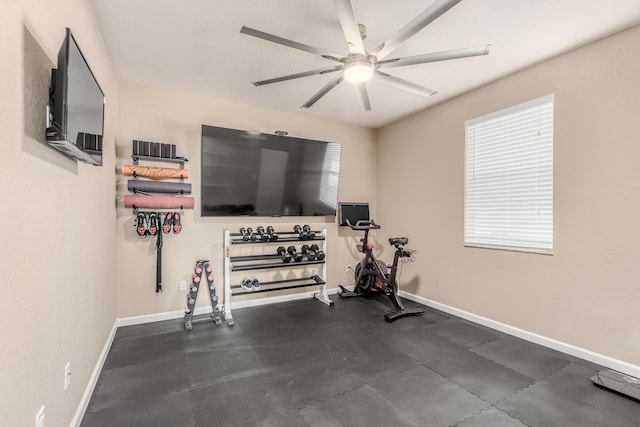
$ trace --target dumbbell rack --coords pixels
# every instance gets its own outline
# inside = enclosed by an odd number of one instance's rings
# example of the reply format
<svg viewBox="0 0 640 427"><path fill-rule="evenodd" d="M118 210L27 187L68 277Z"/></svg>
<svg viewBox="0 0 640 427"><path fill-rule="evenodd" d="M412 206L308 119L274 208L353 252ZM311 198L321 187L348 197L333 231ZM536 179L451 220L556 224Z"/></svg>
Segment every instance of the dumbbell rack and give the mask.
<svg viewBox="0 0 640 427"><path fill-rule="evenodd" d="M314 293L314 298L329 306L333 306L333 302L329 299L326 288L326 258L322 260L306 261L283 263L280 255L274 254L246 255L240 256L231 256L233 245L257 245L272 246L275 253L275 247L284 243L317 244L322 243L321 250L326 253L326 227L319 231L315 231L315 238L311 240L302 240L297 232L277 232L279 238L275 241L251 240L243 240L241 233L233 233L228 230L224 230L224 298L225 316L228 324L233 326L233 319L231 309L232 298L236 296L302 288L312 286L318 286L318 292ZM260 283L260 289L250 291L242 289L241 285L231 285L231 277L233 272L254 270L277 269L287 269L304 267L317 266L316 274L305 278L286 279Z"/></svg>

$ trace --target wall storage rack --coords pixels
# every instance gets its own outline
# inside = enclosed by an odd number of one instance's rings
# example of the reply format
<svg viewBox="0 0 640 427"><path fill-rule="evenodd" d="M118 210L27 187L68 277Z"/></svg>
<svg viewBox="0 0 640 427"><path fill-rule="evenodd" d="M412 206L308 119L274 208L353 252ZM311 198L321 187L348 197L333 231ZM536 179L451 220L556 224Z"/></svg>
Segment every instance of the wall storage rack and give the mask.
<svg viewBox="0 0 640 427"><path fill-rule="evenodd" d="M127 182L127 189L134 194L124 194L124 206L132 209L138 234L142 237L149 235L156 237L156 252L157 256L156 275L156 294L162 293L162 260L163 234L169 234L165 227L169 224L169 229L173 229L174 234L178 234L182 229L180 217L185 208L193 208L194 198L186 195L191 193L191 184L184 182L184 178L188 178L188 170L184 168L188 159L181 157L175 157L175 146L171 146L174 157L151 156L138 154L136 144L141 141L133 140L132 165L122 165L122 175L132 177ZM148 166L140 165L141 161L145 162L178 164L179 168L158 166ZM166 144L154 143L159 147ZM170 211L179 209L179 213Z"/></svg>
<svg viewBox="0 0 640 427"><path fill-rule="evenodd" d="M184 157L168 158L152 156L148 156L136 154L132 154L131 156L134 165L138 165L140 160L141 161L161 162L168 163L174 163L178 164L181 169L184 169L185 162L188 162L188 159Z"/></svg>
<svg viewBox="0 0 640 427"><path fill-rule="evenodd" d="M233 297L243 295L263 293L317 286L318 292L314 293L314 298L329 306L333 306L333 302L329 299L326 288L326 258L311 260L283 262L282 257L276 253L276 246L296 246L296 250L301 252L302 245L316 244L322 252L326 255L326 227L319 231L315 231L315 238L311 240L304 240L295 232L278 232L279 240L244 240L241 233L233 233L228 230L224 230L224 299L225 315L228 325L233 325L233 319L231 305ZM244 272L252 270L287 269L296 269L313 267L316 273L306 277L260 282L260 289L246 290L239 284L231 284L231 278L234 272ZM264 247L264 254L232 256L233 247L239 245L259 245ZM272 253L266 253L270 248L273 248Z"/></svg>
<svg viewBox="0 0 640 427"><path fill-rule="evenodd" d="M191 184L184 182L189 175L189 171L185 168L185 164L189 159L182 157L169 158L136 154L131 155L133 165L122 165L122 171L123 175L132 177L127 181L127 189L134 194L124 195L125 207L132 207L134 215L143 210L162 211L178 210L182 213L186 209L193 209L194 200L191 196ZM179 167L149 166L142 166L140 161L154 163L174 163Z"/></svg>

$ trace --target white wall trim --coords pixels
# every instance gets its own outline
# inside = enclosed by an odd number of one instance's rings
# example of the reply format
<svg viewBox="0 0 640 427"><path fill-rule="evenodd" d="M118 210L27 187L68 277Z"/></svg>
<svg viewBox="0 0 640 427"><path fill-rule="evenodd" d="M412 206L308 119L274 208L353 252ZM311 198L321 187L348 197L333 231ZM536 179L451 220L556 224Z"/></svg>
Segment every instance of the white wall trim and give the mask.
<svg viewBox="0 0 640 427"><path fill-rule="evenodd" d="M121 318L117 318L118 327L122 327L156 322L181 318L185 315L184 310L178 310L176 311L164 312L145 315L136 316ZM211 312L211 307L197 307L194 312L194 315L207 314L205 313Z"/></svg>
<svg viewBox="0 0 640 427"><path fill-rule="evenodd" d="M87 384L84 392L70 425L70 427L79 427L85 414L87 408L105 362L115 336L118 326L118 321L116 320L108 336Z"/></svg>
<svg viewBox="0 0 640 427"><path fill-rule="evenodd" d="M260 298L234 302L231 305L232 310L242 308L252 307L283 302L312 298L316 291L309 291L286 295ZM146 315L118 318L117 323L118 327L135 325L155 322L174 319L184 318L184 310L173 311ZM194 315L199 315L211 313L211 306L195 307ZM338 288L327 289L328 294L337 294Z"/></svg>
<svg viewBox="0 0 640 427"><path fill-rule="evenodd" d="M431 300L406 292L401 291L399 294L405 298L442 311L453 315L531 342L571 355L634 377L640 379L640 366L635 365L579 347L534 333L456 308Z"/></svg>

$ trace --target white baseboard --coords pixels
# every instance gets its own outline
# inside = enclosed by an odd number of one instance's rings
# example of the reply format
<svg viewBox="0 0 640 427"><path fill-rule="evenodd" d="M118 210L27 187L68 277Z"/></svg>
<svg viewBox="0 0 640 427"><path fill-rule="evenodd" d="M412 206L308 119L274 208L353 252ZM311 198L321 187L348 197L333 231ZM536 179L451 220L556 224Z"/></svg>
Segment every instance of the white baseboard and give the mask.
<svg viewBox="0 0 640 427"><path fill-rule="evenodd" d="M70 427L79 427L81 423L102 370L116 333L118 325L117 319L116 320L108 336L87 384L84 392L70 425Z"/></svg>
<svg viewBox="0 0 640 427"><path fill-rule="evenodd" d="M406 292L402 291L398 294L405 298L427 306L505 333L579 358L614 370L632 376L636 378L640 378L640 366L635 365L588 350L512 326L459 309L431 300Z"/></svg>
<svg viewBox="0 0 640 427"><path fill-rule="evenodd" d="M272 297L268 297L232 302L231 306L232 310L241 308L254 307L264 305L303 299L308 299L312 298L316 291L308 291L287 295ZM146 315L118 318L117 323L118 327L135 325L175 319L183 318L185 313L182 309L177 311L165 312ZM210 306L195 307L194 315L208 314L212 311ZM338 288L327 289L328 294L337 294Z"/></svg>
<svg viewBox="0 0 640 427"><path fill-rule="evenodd" d="M156 322L181 318L185 315L184 310L178 310L176 311L166 312L144 315L120 318L117 319L118 327L122 327ZM211 312L211 307L197 307L194 312L194 315L206 314L207 312Z"/></svg>

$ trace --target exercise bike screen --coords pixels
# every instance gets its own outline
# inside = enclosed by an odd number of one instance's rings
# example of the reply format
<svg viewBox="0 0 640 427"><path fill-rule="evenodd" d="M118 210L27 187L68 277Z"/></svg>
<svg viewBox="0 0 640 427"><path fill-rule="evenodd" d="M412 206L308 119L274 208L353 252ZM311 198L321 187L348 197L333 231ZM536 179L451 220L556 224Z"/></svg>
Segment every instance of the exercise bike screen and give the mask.
<svg viewBox="0 0 640 427"><path fill-rule="evenodd" d="M368 203L357 203L339 202L339 226L347 226L347 220L354 225L360 220L370 220L369 211L369 207Z"/></svg>

